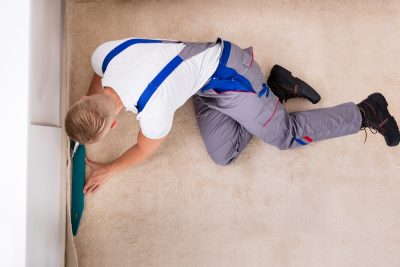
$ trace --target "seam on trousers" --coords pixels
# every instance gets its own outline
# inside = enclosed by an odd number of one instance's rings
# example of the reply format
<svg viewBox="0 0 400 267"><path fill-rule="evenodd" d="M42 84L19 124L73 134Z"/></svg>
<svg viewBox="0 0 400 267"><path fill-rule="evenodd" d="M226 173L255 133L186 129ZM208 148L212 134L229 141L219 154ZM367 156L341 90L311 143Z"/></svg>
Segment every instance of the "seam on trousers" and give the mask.
<svg viewBox="0 0 400 267"><path fill-rule="evenodd" d="M262 127L264 128L272 119L274 116L276 112L279 101L279 98L278 98L276 103L275 108L272 114L268 120L264 123Z"/></svg>

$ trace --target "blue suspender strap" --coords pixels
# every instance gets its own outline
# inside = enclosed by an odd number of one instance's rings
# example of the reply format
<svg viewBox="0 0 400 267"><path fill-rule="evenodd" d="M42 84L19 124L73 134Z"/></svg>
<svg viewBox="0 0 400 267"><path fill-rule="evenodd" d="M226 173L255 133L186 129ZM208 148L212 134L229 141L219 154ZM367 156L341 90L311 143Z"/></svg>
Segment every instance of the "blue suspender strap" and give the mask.
<svg viewBox="0 0 400 267"><path fill-rule="evenodd" d="M148 101L155 92L157 89L170 74L183 62L183 60L179 55L175 57L157 74L157 75L149 84L143 92L139 99L137 103L137 107L138 113L142 111L146 105Z"/></svg>
<svg viewBox="0 0 400 267"><path fill-rule="evenodd" d="M183 62L183 58L179 56L174 57L149 84L139 98L137 105L138 112L142 111L146 105L148 101L157 89L170 74ZM107 54L102 64L102 68L103 74L106 70L108 65L112 59L123 51L127 48L135 44L142 43L154 43L169 42L167 41L158 40L142 39L129 39L116 47Z"/></svg>
<svg viewBox="0 0 400 267"><path fill-rule="evenodd" d="M227 41L223 41L223 51L221 56L220 63L221 65L226 66L230 53L231 49L231 43Z"/></svg>
<svg viewBox="0 0 400 267"><path fill-rule="evenodd" d="M130 39L126 41L117 46L112 50L108 53L104 60L102 66L102 70L104 74L106 70L108 65L113 58L130 46L135 44L142 43L160 43L163 41L159 40L141 39Z"/></svg>
<svg viewBox="0 0 400 267"><path fill-rule="evenodd" d="M251 92L254 92L251 83L243 76L237 73L236 70L226 66L230 55L232 44L227 41L223 41L223 49L218 68L213 75L208 83L200 89L201 93L211 89L218 93L222 93L225 91Z"/></svg>

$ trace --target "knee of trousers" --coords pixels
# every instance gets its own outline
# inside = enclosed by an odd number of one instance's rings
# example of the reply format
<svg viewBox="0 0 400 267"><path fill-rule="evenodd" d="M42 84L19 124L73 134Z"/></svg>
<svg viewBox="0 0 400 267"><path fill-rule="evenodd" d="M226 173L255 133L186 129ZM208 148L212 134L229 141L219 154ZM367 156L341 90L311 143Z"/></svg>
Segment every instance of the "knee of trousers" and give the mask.
<svg viewBox="0 0 400 267"><path fill-rule="evenodd" d="M271 145L275 147L280 150L289 150L287 149L291 148L291 143L293 142L286 142L286 140L282 139L278 140L274 140L272 141L268 139L267 140L263 139L260 139L265 143Z"/></svg>
<svg viewBox="0 0 400 267"><path fill-rule="evenodd" d="M279 144L274 146L276 147L280 150L287 150L291 147L285 143L281 143Z"/></svg>
<svg viewBox="0 0 400 267"><path fill-rule="evenodd" d="M216 158L211 156L212 159L214 163L220 166L226 166L230 164L233 160L233 159L228 160L224 158Z"/></svg>
<svg viewBox="0 0 400 267"><path fill-rule="evenodd" d="M235 158L239 155L239 151L237 151L231 142L228 142L223 145L217 149L213 151L208 151L208 153L213 161L218 165L223 166L225 166L233 162Z"/></svg>
<svg viewBox="0 0 400 267"><path fill-rule="evenodd" d="M294 138L292 133L291 135L291 128L286 127L282 125L279 126L272 127L268 129L267 129L258 136L264 143L271 145L275 147L280 150L286 150L290 149L293 145Z"/></svg>

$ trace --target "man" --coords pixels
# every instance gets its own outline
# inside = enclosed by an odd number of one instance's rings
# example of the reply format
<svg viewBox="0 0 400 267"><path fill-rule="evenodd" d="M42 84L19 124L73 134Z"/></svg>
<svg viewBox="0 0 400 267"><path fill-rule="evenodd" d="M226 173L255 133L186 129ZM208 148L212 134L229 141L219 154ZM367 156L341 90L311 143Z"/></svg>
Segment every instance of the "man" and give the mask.
<svg viewBox="0 0 400 267"><path fill-rule="evenodd" d="M289 149L315 141L352 134L368 127L382 133L388 146L395 146L399 144L400 134L396 121L388 112L386 99L380 93L374 93L357 105L351 102L333 107L302 112L287 113L282 103L291 98L302 97L316 104L320 99L319 94L305 82L291 75L289 71L278 65L273 67L266 83L260 67L254 60L252 48L242 49L230 42L219 39L215 42L205 43L185 43L166 40L156 40L131 38L122 40L108 42L99 46L92 55L92 65L95 72L87 95L71 107L65 119L65 125L68 136L79 143L88 144L99 141L110 129L116 127L116 115L124 109L136 113L141 128L138 134L137 143L118 158L107 164L99 164L86 159L93 172L84 187L84 192L94 192L116 172L141 163L150 157L167 136L172 126L174 112L193 95L197 122L208 153L217 164L225 165L236 159L246 146L253 134L265 142L281 149Z"/></svg>

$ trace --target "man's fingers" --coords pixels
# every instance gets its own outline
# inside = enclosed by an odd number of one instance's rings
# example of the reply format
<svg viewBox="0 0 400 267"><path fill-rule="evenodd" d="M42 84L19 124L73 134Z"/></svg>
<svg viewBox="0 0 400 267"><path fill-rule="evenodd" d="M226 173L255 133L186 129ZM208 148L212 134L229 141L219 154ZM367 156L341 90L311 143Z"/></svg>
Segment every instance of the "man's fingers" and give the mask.
<svg viewBox="0 0 400 267"><path fill-rule="evenodd" d="M98 185L96 184L94 184L88 188L87 193L92 193L94 189L98 187Z"/></svg>
<svg viewBox="0 0 400 267"><path fill-rule="evenodd" d="M89 184L86 190L87 191L84 191L85 194L90 193L93 188L94 187L98 185L95 184L90 184L90 186Z"/></svg>
<svg viewBox="0 0 400 267"><path fill-rule="evenodd" d="M89 186L90 185L86 184L83 189L83 193L85 194Z"/></svg>
<svg viewBox="0 0 400 267"><path fill-rule="evenodd" d="M89 187L93 185L93 179L89 178L86 182L84 187L83 189L83 193L87 193L85 192L87 191Z"/></svg>
<svg viewBox="0 0 400 267"><path fill-rule="evenodd" d="M100 187L100 185L98 185L90 192L94 193L98 191Z"/></svg>

